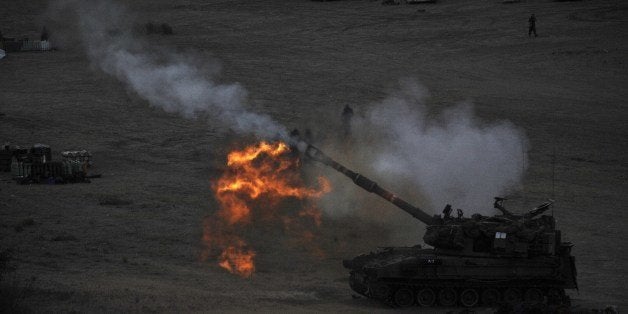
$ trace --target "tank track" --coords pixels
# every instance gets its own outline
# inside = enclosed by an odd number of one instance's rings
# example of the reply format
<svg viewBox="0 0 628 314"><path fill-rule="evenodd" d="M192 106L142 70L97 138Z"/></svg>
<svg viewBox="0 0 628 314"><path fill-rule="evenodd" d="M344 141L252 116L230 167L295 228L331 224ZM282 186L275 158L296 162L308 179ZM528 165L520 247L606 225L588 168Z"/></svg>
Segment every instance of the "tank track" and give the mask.
<svg viewBox="0 0 628 314"><path fill-rule="evenodd" d="M539 309L555 309L570 305L570 300L565 291L560 285L538 282L495 282L467 281L462 282L452 281L424 282L400 282L393 280L381 281L370 281L362 274L351 272L350 279L350 286L356 292L369 298L377 299L393 307L404 307L417 306L432 307L436 306L453 307L457 306L468 307L486 306L495 307L531 307Z"/></svg>

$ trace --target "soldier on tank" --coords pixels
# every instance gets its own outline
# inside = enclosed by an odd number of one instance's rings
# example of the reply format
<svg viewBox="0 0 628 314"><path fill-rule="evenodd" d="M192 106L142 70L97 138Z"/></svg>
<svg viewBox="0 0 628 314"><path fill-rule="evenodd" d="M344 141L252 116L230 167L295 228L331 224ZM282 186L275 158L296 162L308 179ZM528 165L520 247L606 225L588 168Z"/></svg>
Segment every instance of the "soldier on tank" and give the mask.
<svg viewBox="0 0 628 314"><path fill-rule="evenodd" d="M453 209L452 208L450 204L447 204L443 210L443 219L446 220L452 219L451 218L451 213Z"/></svg>
<svg viewBox="0 0 628 314"><path fill-rule="evenodd" d="M536 38L537 37L536 26L536 19L535 14L532 14L529 19L528 21L529 23L529 30L528 34L530 38L533 32Z"/></svg>

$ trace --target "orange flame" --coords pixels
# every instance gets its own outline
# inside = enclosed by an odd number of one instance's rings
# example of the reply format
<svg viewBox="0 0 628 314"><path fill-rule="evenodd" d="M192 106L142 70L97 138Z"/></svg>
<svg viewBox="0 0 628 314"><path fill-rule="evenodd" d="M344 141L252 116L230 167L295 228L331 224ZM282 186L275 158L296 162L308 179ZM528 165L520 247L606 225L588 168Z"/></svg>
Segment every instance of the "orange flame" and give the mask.
<svg viewBox="0 0 628 314"><path fill-rule="evenodd" d="M228 270L229 272L237 274L243 277L250 277L255 269L253 259L256 254L251 250L243 250L242 248L233 246L229 246L224 250L220 256L218 265L223 268Z"/></svg>
<svg viewBox="0 0 628 314"><path fill-rule="evenodd" d="M208 250L220 249L221 253L217 257L219 266L242 277L250 277L255 270L254 258L256 254L239 234L243 227L251 223L251 217L260 217L264 220L275 219L283 222L286 229L296 229L289 226L297 219L310 219L318 227L321 222L321 211L311 206L293 214L297 217L290 217L288 213L279 213L277 208L282 201L289 198L304 200L318 198L332 189L326 178L318 177L319 188L306 187L298 170L301 165L297 156L292 155L289 147L283 142L270 143L261 142L243 149L230 152L227 157L227 170L213 186L220 208L216 215L206 218L203 239ZM313 232L306 230L302 232L302 238L313 239ZM211 254L206 251L201 257L204 261Z"/></svg>

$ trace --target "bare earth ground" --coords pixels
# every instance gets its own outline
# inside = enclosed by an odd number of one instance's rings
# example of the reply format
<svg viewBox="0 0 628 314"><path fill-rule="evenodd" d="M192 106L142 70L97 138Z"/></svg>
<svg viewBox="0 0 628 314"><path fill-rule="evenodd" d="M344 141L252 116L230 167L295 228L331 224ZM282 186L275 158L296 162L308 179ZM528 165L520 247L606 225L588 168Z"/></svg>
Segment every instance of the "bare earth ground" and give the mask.
<svg viewBox="0 0 628 314"><path fill-rule="evenodd" d="M571 293L575 305L583 309L616 305L622 310L627 307L628 217L627 211L628 131L628 6L618 1L551 2L537 0L505 5L498 1L445 1L429 6L381 6L378 1L311 2L307 1L134 1L132 9L140 15L140 21L168 22L176 33L170 37L154 37L155 45L191 52L205 60L219 59L223 66L222 81L242 83L249 91L254 110L268 114L290 127L333 128L343 105L352 104L359 113L368 103L380 100L399 78L415 78L429 88L434 111L465 99L474 102L478 116L488 121L507 119L526 130L531 146L528 172L518 202L527 209L551 194L552 153L555 148L556 217L565 237L575 244L580 291ZM305 251L275 243L273 232L258 234L260 255L257 273L248 281L232 275L214 265L198 262L203 217L217 210L209 185L219 174L227 150L242 140L214 121L186 119L154 109L115 80L90 65L81 47L67 45L51 53L13 53L0 62L0 140L17 144L48 143L56 153L65 148L86 148L94 153L95 170L104 175L90 184L18 186L7 173L0 173L0 246L12 249L16 271L8 276L15 289L23 292L19 308L32 311L186 311L306 311L361 312L390 311L385 306L363 299L352 299L341 260L383 245L394 245L384 235L396 236L392 227L351 218L325 219L320 244L328 252L325 258L310 257ZM0 1L0 28L6 37L37 36L44 19L45 1ZM539 38L527 38L527 18L531 12L537 14ZM31 217L35 225L15 227ZM101 205L105 199L117 205Z"/></svg>

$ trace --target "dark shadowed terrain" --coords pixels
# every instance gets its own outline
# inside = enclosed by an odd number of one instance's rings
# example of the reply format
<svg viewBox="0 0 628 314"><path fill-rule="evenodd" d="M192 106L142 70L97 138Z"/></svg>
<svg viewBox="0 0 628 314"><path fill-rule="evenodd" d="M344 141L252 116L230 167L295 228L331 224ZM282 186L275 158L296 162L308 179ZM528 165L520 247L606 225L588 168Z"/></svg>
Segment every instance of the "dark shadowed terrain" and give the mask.
<svg viewBox="0 0 628 314"><path fill-rule="evenodd" d="M529 140L528 167L521 190L514 192L511 207L531 208L551 195L554 182L555 216L566 240L573 242L579 276L580 292L569 292L576 308L628 307L627 272L628 204L628 6L620 1L591 1L569 2L531 1L509 4L493 1L444 0L432 5L381 6L379 1L314 2L303 0L267 1L151 1L133 1L130 9L138 15L138 23L167 22L175 30L172 36L149 35L153 45L193 55L199 60L222 64L221 82L240 82L248 90L252 110L270 115L288 127L306 127L329 137L339 128L339 115L345 104L351 104L358 114L370 103L379 101L403 78L414 78L430 90L429 106L434 112L460 101L472 101L478 117L486 121L508 120L524 130ZM104 175L90 184L17 186L8 173L0 173L0 249L11 249L13 270L3 278L3 291L11 290L21 310L98 312L131 311L186 312L308 311L313 312L389 312L389 308L365 299L354 299L340 261L379 246L400 244L393 239L415 237L420 244L422 227L418 221L415 232L363 216L324 217L319 241L325 257L310 256L306 250L275 241L275 232L258 232L255 242L260 253L257 272L248 280L227 273L213 263L200 262L202 219L218 210L209 183L220 175L228 150L253 141L233 133L219 121L204 118L188 119L152 107L118 81L90 64L76 34L66 28L62 36L50 26L52 39L59 47L58 51L13 53L0 61L0 141L26 146L37 142L51 145L54 155L65 149L84 148L94 153L94 172ZM46 17L47 1L0 0L0 29L5 37L37 37ZM527 17L536 13L539 38L527 37ZM405 217L403 213L370 195L363 195L395 217ZM395 179L377 177L378 182Z"/></svg>

